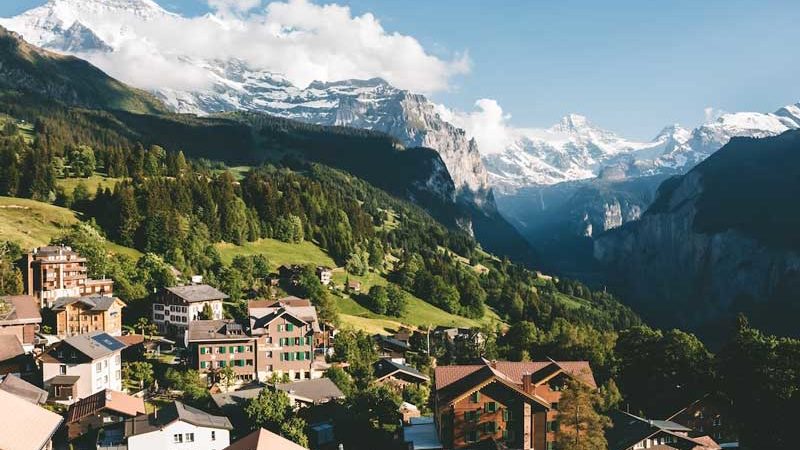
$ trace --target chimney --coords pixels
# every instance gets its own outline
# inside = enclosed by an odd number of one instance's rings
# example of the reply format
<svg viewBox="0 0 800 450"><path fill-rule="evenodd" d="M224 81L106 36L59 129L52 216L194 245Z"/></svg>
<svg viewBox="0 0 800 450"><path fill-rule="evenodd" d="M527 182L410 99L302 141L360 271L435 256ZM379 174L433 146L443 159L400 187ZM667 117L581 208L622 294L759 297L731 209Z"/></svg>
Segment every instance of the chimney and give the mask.
<svg viewBox="0 0 800 450"><path fill-rule="evenodd" d="M528 393L532 393L533 387L532 378L532 374L527 372L523 374L522 378L523 390Z"/></svg>
<svg viewBox="0 0 800 450"><path fill-rule="evenodd" d="M497 367L497 360L494 359L490 361L490 366L494 369L498 368Z"/></svg>

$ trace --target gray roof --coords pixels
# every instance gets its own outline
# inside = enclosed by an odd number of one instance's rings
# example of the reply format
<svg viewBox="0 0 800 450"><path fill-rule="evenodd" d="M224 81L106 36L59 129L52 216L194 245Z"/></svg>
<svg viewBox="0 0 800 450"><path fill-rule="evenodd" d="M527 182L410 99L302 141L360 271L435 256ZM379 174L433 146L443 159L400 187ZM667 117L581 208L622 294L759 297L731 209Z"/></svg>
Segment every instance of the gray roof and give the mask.
<svg viewBox="0 0 800 450"><path fill-rule="evenodd" d="M678 433L690 432L691 429L670 421L652 420L645 419L623 411L618 410L610 412L609 416L612 420L613 426L606 431L606 437L610 449L626 449L645 439L660 433L666 433L677 437L678 439L687 441L696 445L700 445L688 437Z"/></svg>
<svg viewBox="0 0 800 450"><path fill-rule="evenodd" d="M55 300L52 310L56 311L63 310L68 305L80 302L88 306L93 311L106 311L119 299L115 297L102 296L98 295L92 295L94 296L76 297L62 297Z"/></svg>
<svg viewBox="0 0 800 450"><path fill-rule="evenodd" d="M12 374L10 374L5 376L5 377L0 384L0 390L13 394L31 403L38 404L44 404L47 400L48 396L48 392Z"/></svg>
<svg viewBox="0 0 800 450"><path fill-rule="evenodd" d="M93 360L108 356L125 347L125 344L105 332L99 331L86 334L79 335L66 338L63 342L69 345L87 356Z"/></svg>
<svg viewBox="0 0 800 450"><path fill-rule="evenodd" d="M48 380L47 380L49 384L54 385L74 385L80 378L80 376L72 375L58 375Z"/></svg>
<svg viewBox="0 0 800 450"><path fill-rule="evenodd" d="M434 421L432 417L417 417L410 419L410 425L403 426L403 438L404 442L414 443L412 448L422 450L436 450L444 448L438 437Z"/></svg>
<svg viewBox="0 0 800 450"><path fill-rule="evenodd" d="M223 429L232 430L233 428L230 422L226 417L213 415L201 410L184 404L178 401L174 402L158 410L156 414L142 415L126 420L125 425L125 436L128 437L147 433L158 430L178 420L200 427Z"/></svg>
<svg viewBox="0 0 800 450"><path fill-rule="evenodd" d="M197 302L228 299L229 296L213 287L206 284L199 284L197 285L192 285L169 287L166 290L181 298L188 303Z"/></svg>
<svg viewBox="0 0 800 450"><path fill-rule="evenodd" d="M342 392L330 378L320 378L288 383L275 384L276 389L283 391L303 401L311 402L315 404L321 404L333 399L345 398Z"/></svg>
<svg viewBox="0 0 800 450"><path fill-rule="evenodd" d="M316 308L310 304L307 306L292 306L292 302L302 299L287 297L286 302L280 301L274 302L270 302L269 306L263 306L265 302L255 301L251 301L248 305L248 313L250 317L250 323L251 333L256 334L264 334L263 328L275 319L287 314L297 319L310 325L314 332L319 332L320 328Z"/></svg>
<svg viewBox="0 0 800 450"><path fill-rule="evenodd" d="M253 339L245 333L241 325L230 319L222 319L220 320L198 320L190 322L187 333L187 338L189 342L198 341L221 340L238 340Z"/></svg>
<svg viewBox="0 0 800 450"><path fill-rule="evenodd" d="M394 362L389 359L381 359L373 363L374 373L377 378L382 378L395 373L400 372L407 374L415 378L422 380L426 382L429 381L429 377L423 374L413 367L408 366Z"/></svg>
<svg viewBox="0 0 800 450"><path fill-rule="evenodd" d="M246 402L253 398L256 398L263 389L262 387L257 387L253 388L241 389L239 391L216 393L211 395L213 402L220 408L224 408L225 406L240 405L245 406Z"/></svg>

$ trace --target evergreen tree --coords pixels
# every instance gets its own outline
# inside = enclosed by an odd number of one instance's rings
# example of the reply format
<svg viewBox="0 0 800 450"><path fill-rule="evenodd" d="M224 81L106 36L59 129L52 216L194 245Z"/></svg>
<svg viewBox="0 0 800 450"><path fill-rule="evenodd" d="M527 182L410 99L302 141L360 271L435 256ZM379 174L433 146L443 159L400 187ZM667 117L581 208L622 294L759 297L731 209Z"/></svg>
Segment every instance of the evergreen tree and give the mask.
<svg viewBox="0 0 800 450"><path fill-rule="evenodd" d="M603 401L599 396L598 392L581 382L573 378L568 378L566 384L559 401L558 429L556 433L556 449L561 450L606 450L608 446L605 436L605 429L612 425L609 418L600 414L595 408Z"/></svg>

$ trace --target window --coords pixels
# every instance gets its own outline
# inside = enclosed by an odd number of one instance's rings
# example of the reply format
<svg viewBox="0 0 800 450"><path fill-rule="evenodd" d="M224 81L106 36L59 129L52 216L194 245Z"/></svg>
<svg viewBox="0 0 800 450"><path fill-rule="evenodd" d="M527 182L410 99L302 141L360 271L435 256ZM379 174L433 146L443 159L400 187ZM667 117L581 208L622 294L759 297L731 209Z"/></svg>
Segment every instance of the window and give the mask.
<svg viewBox="0 0 800 450"><path fill-rule="evenodd" d="M232 346L230 346L229 349L229 353L234 354L232 353L236 353L236 347Z"/></svg>
<svg viewBox="0 0 800 450"><path fill-rule="evenodd" d="M482 424L484 433L488 434L492 434L496 432L497 428L497 426L495 422L486 422Z"/></svg>
<svg viewBox="0 0 800 450"><path fill-rule="evenodd" d="M286 326L286 330L290 332L294 330L294 325L291 323L287 323Z"/></svg>
<svg viewBox="0 0 800 450"><path fill-rule="evenodd" d="M201 369L205 369L206 367L206 363L205 361L201 361L200 363L200 367Z"/></svg>
<svg viewBox="0 0 800 450"><path fill-rule="evenodd" d="M266 354L266 358L272 358L272 351L267 351Z"/></svg>
<svg viewBox="0 0 800 450"><path fill-rule="evenodd" d="M176 443L182 443L183 441L183 435L181 434L174 434L173 437L173 442Z"/></svg>
<svg viewBox="0 0 800 450"><path fill-rule="evenodd" d="M117 354L115 357L115 364L118 366L122 365L121 364L121 354Z"/></svg>
<svg viewBox="0 0 800 450"><path fill-rule="evenodd" d="M194 442L194 433L185 433L185 442Z"/></svg>
<svg viewBox="0 0 800 450"><path fill-rule="evenodd" d="M116 380L120 380L121 378L121 371L119 370L118 369L115 373L115 378Z"/></svg>
<svg viewBox="0 0 800 450"><path fill-rule="evenodd" d="M305 357L307 360L311 360L311 353L309 352L305 352Z"/></svg>
<svg viewBox="0 0 800 450"><path fill-rule="evenodd" d="M557 402L553 402L552 405L552 409L557 411L558 409L559 403Z"/></svg>
<svg viewBox="0 0 800 450"><path fill-rule="evenodd" d="M487 413L492 413L496 412L497 408L497 403L492 401L493 402L487 402L485 405L485 409Z"/></svg>
<svg viewBox="0 0 800 450"><path fill-rule="evenodd" d="M306 342L304 342L308 345L311 345L312 341L310 340L312 339L311 336L308 336L305 338Z"/></svg>
<svg viewBox="0 0 800 450"><path fill-rule="evenodd" d="M226 367L226 361L219 361L219 367L222 368Z"/></svg>
<svg viewBox="0 0 800 450"><path fill-rule="evenodd" d="M558 424L557 421L548 421L547 424L547 432L556 432L558 428Z"/></svg>
<svg viewBox="0 0 800 450"><path fill-rule="evenodd" d="M239 346L238 348L238 352L240 353L244 353L245 351L245 347L243 346Z"/></svg>
<svg viewBox="0 0 800 450"><path fill-rule="evenodd" d="M471 394L470 398L472 403L479 403L480 401L480 391L477 391L472 394Z"/></svg>
<svg viewBox="0 0 800 450"><path fill-rule="evenodd" d="M59 367L59 374L62 375L66 375L67 371L67 366L63 364L62 363Z"/></svg>
<svg viewBox="0 0 800 450"><path fill-rule="evenodd" d="M99 361L97 364L96 362L96 373L100 373L102 370L102 365Z"/></svg>
<svg viewBox="0 0 800 450"><path fill-rule="evenodd" d="M282 332L284 329L284 328L283 324L278 324L277 326L277 330L278 332Z"/></svg>
<svg viewBox="0 0 800 450"><path fill-rule="evenodd" d="M722 421L720 416L716 416L713 420L712 426L717 427L721 426Z"/></svg>
<svg viewBox="0 0 800 450"><path fill-rule="evenodd" d="M211 434L211 440L214 441L216 440L215 430L214 432L212 429Z"/></svg>
<svg viewBox="0 0 800 450"><path fill-rule="evenodd" d="M478 432L476 431L469 431L466 433L465 440L468 443L473 443L478 441Z"/></svg>
<svg viewBox="0 0 800 450"><path fill-rule="evenodd" d="M303 352L297 352L296 355L296 359L299 361L303 361L305 358L305 353Z"/></svg>
<svg viewBox="0 0 800 450"><path fill-rule="evenodd" d="M467 421L474 422L478 420L479 416L479 412L474 410L472 411L466 411L465 414L465 421Z"/></svg>
<svg viewBox="0 0 800 450"><path fill-rule="evenodd" d="M221 355L222 354L226 353L226 348L224 347L218 347L218 351Z"/></svg>
<svg viewBox="0 0 800 450"><path fill-rule="evenodd" d="M512 420L512 415L510 410L506 408L506 409L503 410L503 420L507 422L508 422Z"/></svg>
<svg viewBox="0 0 800 450"><path fill-rule="evenodd" d="M206 354L206 347L201 347L200 350L200 354L202 355Z"/></svg>
<svg viewBox="0 0 800 450"><path fill-rule="evenodd" d="M296 337L294 340L294 344L299 346L300 344L301 346L301 339L300 337Z"/></svg>

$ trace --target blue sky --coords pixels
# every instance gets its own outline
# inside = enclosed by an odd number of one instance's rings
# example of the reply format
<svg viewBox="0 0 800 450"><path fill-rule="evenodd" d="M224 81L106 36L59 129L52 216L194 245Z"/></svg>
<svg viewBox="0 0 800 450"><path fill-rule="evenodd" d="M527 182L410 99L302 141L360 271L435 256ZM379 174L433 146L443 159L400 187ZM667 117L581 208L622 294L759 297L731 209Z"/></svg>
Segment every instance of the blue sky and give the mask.
<svg viewBox="0 0 800 450"><path fill-rule="evenodd" d="M467 52L473 64L469 73L453 77L449 91L436 93L432 98L454 108L469 112L478 98L494 98L511 117L511 124L520 127L549 127L566 113L582 113L599 125L633 138L650 139L665 125L676 122L692 127L703 120L705 107L728 111L771 111L783 105L800 101L800 60L797 49L797 31L800 20L800 1L781 0L769 1L501 1L445 0L340 0L335 3L349 5L356 16L370 11L379 19L386 30L415 37L429 52L447 59L460 52ZM168 9L190 15L207 12L206 0L156 0ZM41 0L0 1L0 16L9 16L45 2Z"/></svg>

